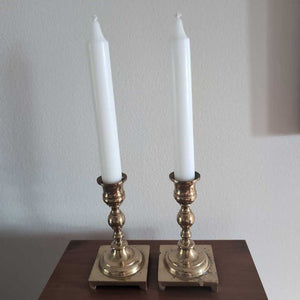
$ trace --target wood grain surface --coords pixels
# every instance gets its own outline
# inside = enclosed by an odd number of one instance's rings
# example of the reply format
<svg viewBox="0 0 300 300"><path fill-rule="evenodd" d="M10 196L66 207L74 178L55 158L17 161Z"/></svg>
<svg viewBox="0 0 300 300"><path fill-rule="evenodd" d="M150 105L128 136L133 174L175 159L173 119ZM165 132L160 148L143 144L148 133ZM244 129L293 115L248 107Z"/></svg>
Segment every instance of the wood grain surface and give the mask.
<svg viewBox="0 0 300 300"><path fill-rule="evenodd" d="M159 291L157 278L159 250L159 245L164 244L176 244L176 241L164 240L146 241L148 240L129 241L130 244L150 244L151 247L148 274L148 291L145 292L137 287L101 287L95 290L90 289L88 283L88 278L98 250L101 245L110 244L110 241L96 240L75 240L70 242L41 295L40 299L44 300L75 299L109 299L124 300L128 299L132 300L155 299L165 300L170 299L183 299L250 300L263 300L267 299L265 292L245 240L216 240L194 241L198 244L212 244L220 283L218 292L216 294L207 288L195 287L169 287L164 291Z"/></svg>

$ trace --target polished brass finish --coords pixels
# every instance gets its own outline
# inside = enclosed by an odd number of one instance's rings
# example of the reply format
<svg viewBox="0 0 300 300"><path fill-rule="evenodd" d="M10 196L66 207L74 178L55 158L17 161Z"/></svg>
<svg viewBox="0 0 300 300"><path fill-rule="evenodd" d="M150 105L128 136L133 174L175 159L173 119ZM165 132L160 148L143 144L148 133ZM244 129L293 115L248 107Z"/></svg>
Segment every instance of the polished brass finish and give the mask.
<svg viewBox="0 0 300 300"><path fill-rule="evenodd" d="M181 206L180 210L177 216L177 223L182 227L181 238L178 242L177 247L171 249L165 253L164 262L168 272L177 277L183 279L187 279L196 278L205 274L206 274L210 267L209 259L204 250L196 250L194 241L190 239L191 235L190 227L194 224L194 215L189 206L195 201L197 194L195 186L196 182L200 179L200 174L195 171L195 179L190 181L179 181L175 179L174 172L172 172L169 176L171 180L175 183L174 197Z"/></svg>
<svg viewBox="0 0 300 300"><path fill-rule="evenodd" d="M165 262L165 258L166 254L174 251L176 253L178 246L174 245L161 245L160 248L159 262L158 271L158 285L161 290L165 290L166 287L171 286L186 286L184 287L191 286L210 287L212 291L217 292L219 282L216 267L213 253L211 245L196 245L194 248L195 251L200 252L205 252L208 257L210 264L209 270L203 275L199 277L191 278L180 278L175 276L170 273L166 267Z"/></svg>
<svg viewBox="0 0 300 300"><path fill-rule="evenodd" d="M103 187L103 201L112 209L108 217L108 223L114 232L110 250L103 253L99 261L99 267L104 274L111 277L122 278L130 276L138 272L141 268L143 264L143 254L136 248L128 245L127 241L124 238L122 228L125 222L125 216L119 208L125 198L125 192L123 188L123 184L127 179L126 174L122 173L122 178L119 182L111 184L105 184L100 176L97 180L98 184Z"/></svg>
<svg viewBox="0 0 300 300"><path fill-rule="evenodd" d="M145 291L147 288L147 279L148 265L150 249L150 245L135 245L134 248L140 251L144 258L144 262L142 267L137 273L132 276L121 278L114 278L103 274L99 267L100 258L105 254L103 253L108 253L112 250L110 245L106 245L99 248L98 253L88 280L90 288L95 289L99 286L138 286Z"/></svg>
<svg viewBox="0 0 300 300"><path fill-rule="evenodd" d="M125 222L125 217L120 208L121 205L125 198L125 193L123 188L123 184L127 178L126 174L122 173L122 178L119 182L111 184L104 183L101 176L97 180L98 184L103 187L103 200L111 209L108 219L108 224L113 230L113 240L110 246L100 246L98 254L94 266L90 275L89 282L90 286L94 288L99 285L138 285L142 288L146 289L147 271L150 247L147 245L133 246L129 246L127 242L124 238L122 228Z"/></svg>

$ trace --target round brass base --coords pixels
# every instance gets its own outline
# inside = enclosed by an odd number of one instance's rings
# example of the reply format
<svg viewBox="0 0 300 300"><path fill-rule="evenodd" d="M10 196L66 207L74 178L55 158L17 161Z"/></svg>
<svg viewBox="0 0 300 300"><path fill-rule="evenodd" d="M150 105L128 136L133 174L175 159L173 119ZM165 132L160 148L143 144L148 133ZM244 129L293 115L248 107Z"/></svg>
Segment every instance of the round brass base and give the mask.
<svg viewBox="0 0 300 300"><path fill-rule="evenodd" d="M127 246L122 249L117 250L112 248L111 251L106 251L100 258L99 263L99 267L103 274L110 277L117 278L122 278L134 275L136 273L142 268L144 262L143 255L136 247Z"/></svg>
<svg viewBox="0 0 300 300"><path fill-rule="evenodd" d="M186 251L180 249L176 248L166 253L164 261L167 269L171 274L179 278L185 279L198 277L205 274L209 269L210 265L209 260L207 254L203 251L197 251L193 248Z"/></svg>

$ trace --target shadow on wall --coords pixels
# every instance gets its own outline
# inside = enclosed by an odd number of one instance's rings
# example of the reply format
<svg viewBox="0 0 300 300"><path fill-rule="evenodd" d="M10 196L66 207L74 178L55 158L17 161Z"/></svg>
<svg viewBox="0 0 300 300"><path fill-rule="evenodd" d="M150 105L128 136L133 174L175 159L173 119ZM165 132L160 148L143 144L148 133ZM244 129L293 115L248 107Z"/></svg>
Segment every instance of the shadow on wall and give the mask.
<svg viewBox="0 0 300 300"><path fill-rule="evenodd" d="M111 232L108 230L104 232L96 231L92 232L68 233L62 234L56 233L34 234L24 232L10 231L8 230L0 232L1 250L0 248L1 258L0 293L0 299L37 299L44 287L67 245L70 240L75 239L84 239L111 240L112 236Z"/></svg>
<svg viewBox="0 0 300 300"><path fill-rule="evenodd" d="M0 193L2 208L1 221L5 223L11 223L11 216L5 214L5 209L9 209L12 207L19 213L18 217L30 223L33 219L34 222L42 221L43 217L37 210L36 199L40 199L39 194L36 188L41 177L39 173L39 158L38 127L36 123L37 115L35 111L37 104L37 98L34 92L34 74L33 67L23 50L21 44L13 44L4 55L4 63L0 65L0 80L3 85L1 93L0 110L0 115L2 134L0 141L1 156L0 175L2 180Z"/></svg>
<svg viewBox="0 0 300 300"><path fill-rule="evenodd" d="M256 136L277 135L290 135L300 133L300 2L296 0L271 0L265 1L256 0L248 2L249 38L249 59L251 86L250 84L251 110L251 128L252 134Z"/></svg>
<svg viewBox="0 0 300 300"><path fill-rule="evenodd" d="M59 233L55 232L39 233L31 233L27 231L5 230L0 231L0 239L1 243L0 252L1 267L0 280L0 299L38 299L59 260L70 240L112 240L112 231L108 229L104 231L96 230L83 231L82 229L77 231L74 227L71 232ZM154 235L151 228L139 228L139 231L146 232ZM130 240L130 236L137 236L133 230L132 234L125 233L125 238Z"/></svg>
<svg viewBox="0 0 300 300"><path fill-rule="evenodd" d="M40 125L43 121L42 116L37 114L41 103L39 96L36 92L36 79L35 68L21 45L15 44L5 53L4 62L0 64L0 123L2 131L0 142L0 175L1 179L0 198L0 223L1 227L0 234L0 299L37 299L45 285L69 241L73 239L112 239L112 230L107 226L104 232L89 230L81 228L71 227L69 232L61 233L55 232L31 233L28 228L35 228L36 231L54 227L66 231L66 224L54 224L48 221L49 212L38 204L44 199L43 190L44 180L43 175L45 171L43 167L44 154L40 139ZM151 228L138 228L138 234L144 233L151 237L155 235ZM16 227L16 220L27 228L18 230L11 229ZM137 232L132 229L131 236L137 236ZM126 238L130 239L130 234L126 234L128 226L125 230Z"/></svg>

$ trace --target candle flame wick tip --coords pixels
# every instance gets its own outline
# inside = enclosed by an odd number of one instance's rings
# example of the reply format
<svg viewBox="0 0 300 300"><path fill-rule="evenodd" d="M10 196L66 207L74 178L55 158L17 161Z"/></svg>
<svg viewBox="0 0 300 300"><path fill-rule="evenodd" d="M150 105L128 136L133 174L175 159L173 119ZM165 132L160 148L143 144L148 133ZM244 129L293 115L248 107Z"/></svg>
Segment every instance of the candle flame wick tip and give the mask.
<svg viewBox="0 0 300 300"><path fill-rule="evenodd" d="M177 12L175 15L175 16L177 19L181 19L182 15L181 13Z"/></svg>

